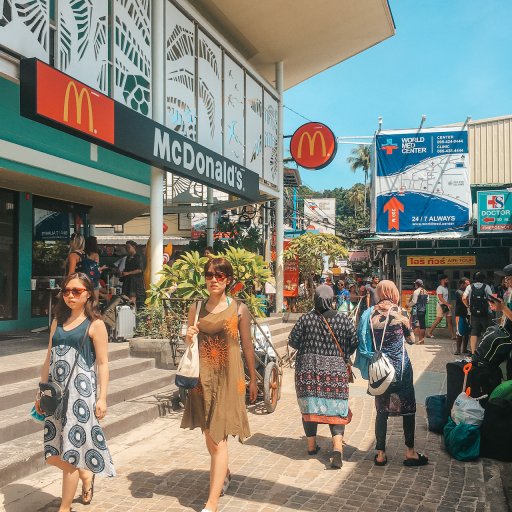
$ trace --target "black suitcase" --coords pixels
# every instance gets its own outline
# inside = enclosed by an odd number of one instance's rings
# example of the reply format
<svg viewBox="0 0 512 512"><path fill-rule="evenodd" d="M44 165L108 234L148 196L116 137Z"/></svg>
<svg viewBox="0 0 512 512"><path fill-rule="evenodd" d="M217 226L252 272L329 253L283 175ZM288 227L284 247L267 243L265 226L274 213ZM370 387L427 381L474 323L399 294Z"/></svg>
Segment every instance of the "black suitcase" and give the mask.
<svg viewBox="0 0 512 512"><path fill-rule="evenodd" d="M480 456L486 457L508 462L512 462L512 438L510 434L512 430L512 402L501 399L494 399L489 401L486 407L484 419L483 423L480 428L481 434Z"/></svg>
<svg viewBox="0 0 512 512"><path fill-rule="evenodd" d="M475 398L485 395L489 395L502 382L502 372L500 367L495 367L474 362L468 376L466 386L471 388L471 396ZM447 376L447 401L446 405L448 413L451 414L451 410L456 397L461 393L464 380L464 374L463 369L467 362L462 361L448 362L446 366ZM487 399L479 401L484 408L487 400Z"/></svg>

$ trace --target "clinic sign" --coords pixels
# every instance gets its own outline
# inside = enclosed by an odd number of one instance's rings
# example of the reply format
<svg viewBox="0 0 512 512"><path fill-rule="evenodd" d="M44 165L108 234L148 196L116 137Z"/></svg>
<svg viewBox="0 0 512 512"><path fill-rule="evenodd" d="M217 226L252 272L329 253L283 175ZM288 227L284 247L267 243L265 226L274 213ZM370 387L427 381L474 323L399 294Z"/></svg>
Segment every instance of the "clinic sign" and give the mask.
<svg viewBox="0 0 512 512"><path fill-rule="evenodd" d="M478 213L477 222L477 229L478 233L495 233L512 232L512 193L506 190L490 190L486 191L477 191L477 209Z"/></svg>
<svg viewBox="0 0 512 512"><path fill-rule="evenodd" d="M336 155L337 149L337 141L335 136L331 129L322 123L314 122L310 122L299 127L292 136L290 143L290 152L292 157L298 165L307 169L320 169L330 164Z"/></svg>
<svg viewBox="0 0 512 512"><path fill-rule="evenodd" d="M380 132L375 138L375 144L374 217L375 231L380 234L423 233L432 233L446 231L460 231L468 228L471 215L471 196L469 180L469 167L467 131L462 129L445 129L433 128L412 132L405 130Z"/></svg>
<svg viewBox="0 0 512 512"><path fill-rule="evenodd" d="M20 66L20 111L23 116L79 137L143 162L230 194L253 201L259 199L259 179L258 174L195 142L110 98L67 75L36 59L22 59Z"/></svg>

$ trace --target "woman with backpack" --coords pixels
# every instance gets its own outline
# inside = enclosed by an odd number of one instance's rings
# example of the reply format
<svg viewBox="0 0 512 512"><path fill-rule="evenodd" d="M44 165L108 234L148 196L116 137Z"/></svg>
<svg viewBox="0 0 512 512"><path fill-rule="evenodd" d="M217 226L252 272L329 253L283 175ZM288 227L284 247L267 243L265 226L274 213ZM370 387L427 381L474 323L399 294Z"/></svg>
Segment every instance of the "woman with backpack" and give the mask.
<svg viewBox="0 0 512 512"><path fill-rule="evenodd" d="M427 304L429 300L429 296L421 279L416 279L415 284L415 289L408 303L411 308L411 325L414 330L415 335L419 338L416 344L424 344L424 340L426 331L426 318Z"/></svg>
<svg viewBox="0 0 512 512"><path fill-rule="evenodd" d="M74 232L71 236L68 255L66 259L65 266L65 276L73 274L77 272L82 271L82 261L85 256L85 238L79 233Z"/></svg>
<svg viewBox="0 0 512 512"><path fill-rule="evenodd" d="M376 287L376 305L362 315L359 330L359 350L365 357L356 357L356 364L361 370L363 377L369 377L368 393L374 395L377 414L375 427L376 443L376 454L373 461L376 466L385 466L388 462L386 451L387 422L389 416L402 416L406 449L403 464L409 468L428 464L428 458L414 450L416 402L413 381L413 370L404 343L414 344L414 334L410 331L408 315L399 306L399 292L393 281L383 280ZM383 378L373 380L372 366L379 360L384 361L384 366L391 365L392 369L387 372ZM392 379L386 378L394 374ZM379 353L383 354L379 359Z"/></svg>
<svg viewBox="0 0 512 512"><path fill-rule="evenodd" d="M85 239L85 258L82 264L82 271L87 274L93 283L95 292L95 298L97 302L99 300L99 296L101 272L107 267L105 266L99 267L99 250L96 236L90 236Z"/></svg>

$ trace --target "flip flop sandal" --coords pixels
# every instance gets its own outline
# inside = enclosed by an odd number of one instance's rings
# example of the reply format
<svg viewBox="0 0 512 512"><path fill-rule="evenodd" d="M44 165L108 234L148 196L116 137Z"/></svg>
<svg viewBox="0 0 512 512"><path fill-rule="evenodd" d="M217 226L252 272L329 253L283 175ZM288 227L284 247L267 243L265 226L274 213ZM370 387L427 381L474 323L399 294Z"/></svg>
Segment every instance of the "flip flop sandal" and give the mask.
<svg viewBox="0 0 512 512"><path fill-rule="evenodd" d="M376 454L374 458L374 465L379 467L383 467L387 465L388 461L387 457L386 455L383 461L378 461L377 459L378 455Z"/></svg>
<svg viewBox="0 0 512 512"><path fill-rule="evenodd" d="M331 463L331 467L334 469L341 469L343 465L342 454L340 451L335 450L333 453Z"/></svg>
<svg viewBox="0 0 512 512"><path fill-rule="evenodd" d="M418 459L412 458L414 459L407 458L403 461L403 465L409 467L415 467L427 465L429 461L427 456L426 458L426 456L422 454L418 454Z"/></svg>
<svg viewBox="0 0 512 512"><path fill-rule="evenodd" d="M94 473L92 479L91 483L91 487L87 490L85 490L82 486L82 494L81 496L82 504L86 506L91 504L94 494L94 487L95 475Z"/></svg>
<svg viewBox="0 0 512 512"><path fill-rule="evenodd" d="M228 469L228 472L225 478L224 482L220 496L223 497L227 491L230 485L232 477L230 472Z"/></svg>

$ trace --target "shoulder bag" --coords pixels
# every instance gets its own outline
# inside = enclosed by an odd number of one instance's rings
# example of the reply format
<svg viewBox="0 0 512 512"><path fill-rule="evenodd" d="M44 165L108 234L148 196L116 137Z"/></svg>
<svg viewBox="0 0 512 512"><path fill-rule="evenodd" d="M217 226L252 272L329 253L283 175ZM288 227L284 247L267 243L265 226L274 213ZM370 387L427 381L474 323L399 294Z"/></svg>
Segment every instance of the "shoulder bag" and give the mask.
<svg viewBox="0 0 512 512"><path fill-rule="evenodd" d="M63 389L62 384L52 381L44 383L39 383L39 391L38 395L40 408L46 416L53 416L58 420L64 418L66 415L69 396L69 385L73 376L73 373L86 340L88 338L90 326L90 320L89 323L78 350L66 384Z"/></svg>
<svg viewBox="0 0 512 512"><path fill-rule="evenodd" d="M389 322L390 310L388 310L381 341L379 348L377 348L371 316L369 320L375 352L370 361L368 367L369 379L367 393L373 396L378 396L384 394L392 383L396 381L396 373L392 364L387 355L382 352L382 347L385 337L386 330ZM402 374L404 363L404 353L405 349L403 345L402 358Z"/></svg>
<svg viewBox="0 0 512 512"><path fill-rule="evenodd" d="M322 315L320 315L324 321L337 347L339 351L341 356L345 362L347 370L348 380L349 383L354 383L355 379L352 369L352 365L349 359L345 355L333 331L326 318Z"/></svg>
<svg viewBox="0 0 512 512"><path fill-rule="evenodd" d="M197 334L193 336L191 343L187 345L186 349L180 361L175 378L175 385L181 388L190 389L196 387L199 381L199 371L200 367L199 362L198 335ZM202 305L202 301L198 301L196 305L196 309L194 325L197 324Z"/></svg>

